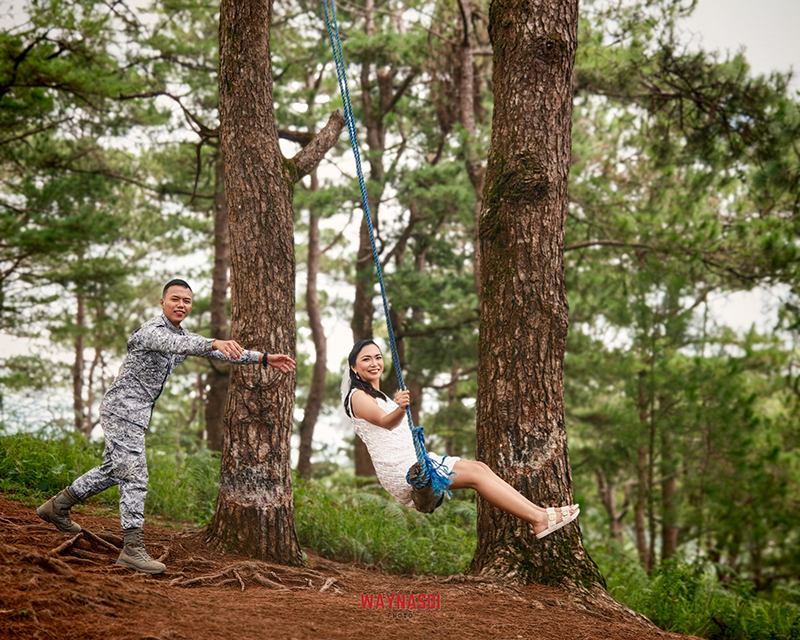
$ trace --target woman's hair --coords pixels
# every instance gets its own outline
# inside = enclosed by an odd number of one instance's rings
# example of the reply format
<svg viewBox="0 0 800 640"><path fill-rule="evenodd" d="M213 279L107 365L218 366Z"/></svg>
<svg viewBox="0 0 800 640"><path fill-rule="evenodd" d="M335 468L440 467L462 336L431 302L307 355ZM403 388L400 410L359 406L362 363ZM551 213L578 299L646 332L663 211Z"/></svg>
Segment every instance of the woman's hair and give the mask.
<svg viewBox="0 0 800 640"><path fill-rule="evenodd" d="M378 346L373 340L368 339L358 341L354 346L348 357L348 365L350 388L360 390L375 398L381 398L388 401L387 396L375 388L369 383L361 379L352 369L355 365L360 351L366 346L372 344ZM345 395L344 402L344 408L347 415L352 418L352 413L350 405L350 401L351 393L349 392Z"/></svg>

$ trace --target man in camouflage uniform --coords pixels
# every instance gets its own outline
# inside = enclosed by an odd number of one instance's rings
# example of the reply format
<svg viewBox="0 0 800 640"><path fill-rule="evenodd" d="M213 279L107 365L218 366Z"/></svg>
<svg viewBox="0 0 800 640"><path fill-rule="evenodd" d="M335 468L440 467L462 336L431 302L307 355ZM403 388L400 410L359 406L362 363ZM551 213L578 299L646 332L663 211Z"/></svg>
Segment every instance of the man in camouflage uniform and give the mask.
<svg viewBox="0 0 800 640"><path fill-rule="evenodd" d="M274 367L285 373L295 368L295 361L286 355L267 354L244 349L234 340L216 340L187 332L179 325L192 309L192 290L184 280L171 280L164 288L161 301L162 315L149 321L132 334L127 345L127 354L117 377L107 391L100 406L100 420L106 440L102 464L90 470L36 510L42 519L53 524L61 531L77 534L82 528L72 521L69 512L73 505L114 485L119 485L121 522L124 540L124 547L116 563L149 574L162 574L166 567L148 554L143 544L144 504L147 491L148 476L145 453L145 434L156 402L170 373L189 355L226 360L234 364L259 364Z"/></svg>

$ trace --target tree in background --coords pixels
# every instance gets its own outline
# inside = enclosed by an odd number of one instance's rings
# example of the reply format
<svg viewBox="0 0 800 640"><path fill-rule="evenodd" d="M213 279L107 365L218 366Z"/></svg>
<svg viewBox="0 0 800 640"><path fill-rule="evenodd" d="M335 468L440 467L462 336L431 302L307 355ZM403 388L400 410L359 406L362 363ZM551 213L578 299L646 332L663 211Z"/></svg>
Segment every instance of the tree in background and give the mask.
<svg viewBox="0 0 800 640"><path fill-rule="evenodd" d="M131 305L147 282L143 260L156 254L171 226L134 185L141 162L141 147L124 140L131 128L160 126L167 118L165 111L131 96L152 88L151 79L145 69L109 53L112 43L125 53L135 48L127 22L131 14L88 2L75 1L27 6L27 21L0 34L0 125L4 133L0 143L0 165L4 177L0 193L0 327L25 336L45 336L74 352L71 380L74 429L88 436L94 424L93 412L111 373L106 368L106 355L115 349L120 333L130 329ZM13 373L17 360L5 363ZM85 352L91 348L95 354L87 361Z"/></svg>
<svg viewBox="0 0 800 640"><path fill-rule="evenodd" d="M649 571L695 541L701 527L718 528L690 505L707 503L711 482L698 494L693 478L706 475L711 454L701 464L695 455L705 432L717 433L715 403L707 394L707 405L691 406L693 371L681 354L695 352L698 366L714 368L709 351L732 336L709 330L700 318L714 294L796 279L796 200L785 188L798 174L798 155L783 143L797 132L797 105L787 97L785 77L753 78L742 56L720 62L703 53L682 52L674 22L685 8L677 2L620 6L613 16L590 13L577 64L574 163L567 228L567 270L573 320L568 349L569 380L579 438L589 437L594 446L580 449L579 460L589 463L613 538L623 543L623 520L632 514L633 537L642 566ZM627 346L624 351L604 344L621 337ZM771 544L765 540L750 547L765 549Z"/></svg>

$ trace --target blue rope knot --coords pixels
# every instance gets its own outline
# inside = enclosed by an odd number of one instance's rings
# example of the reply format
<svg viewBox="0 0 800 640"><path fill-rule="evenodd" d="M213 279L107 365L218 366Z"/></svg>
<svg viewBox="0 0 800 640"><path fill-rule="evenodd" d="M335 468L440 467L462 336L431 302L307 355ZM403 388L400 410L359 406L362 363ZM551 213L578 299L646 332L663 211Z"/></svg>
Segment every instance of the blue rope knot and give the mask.
<svg viewBox="0 0 800 640"><path fill-rule="evenodd" d="M410 477L410 470L406 477L408 483L418 489L424 488L430 481L434 494L438 496L446 492L448 497L453 497L448 487L453 483L449 476L456 475L454 471L449 471L444 463L445 456L441 462L431 459L424 446L424 435L422 426L414 426L411 430L417 458L423 468L420 473L413 481Z"/></svg>
<svg viewBox="0 0 800 640"><path fill-rule="evenodd" d="M322 0L328 34L336 65L337 76L357 172L362 199L363 209L367 225L382 298L387 331L392 354L393 366L400 391L405 389L395 339L390 317L388 301L382 276L382 271L374 234L365 182L361 165L354 118L349 93L339 33L334 0ZM417 458L422 467L422 473L413 486L420 488L430 480L434 493L438 496L445 492L450 496L449 488L451 481L449 477L453 472L448 472L445 466L430 459L425 449L422 427L415 427L409 407L406 411L408 424L411 431ZM423 478L422 485L417 484Z"/></svg>

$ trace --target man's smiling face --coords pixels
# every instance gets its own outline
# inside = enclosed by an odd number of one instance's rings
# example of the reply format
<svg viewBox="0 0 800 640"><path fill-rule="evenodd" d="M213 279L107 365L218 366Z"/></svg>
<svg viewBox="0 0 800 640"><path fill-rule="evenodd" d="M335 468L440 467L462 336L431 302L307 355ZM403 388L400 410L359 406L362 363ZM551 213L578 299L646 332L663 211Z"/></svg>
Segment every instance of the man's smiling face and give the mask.
<svg viewBox="0 0 800 640"><path fill-rule="evenodd" d="M190 313L192 306L192 291L188 288L177 285L173 285L168 289L161 300L161 307L166 318L176 327L180 328L180 323Z"/></svg>

